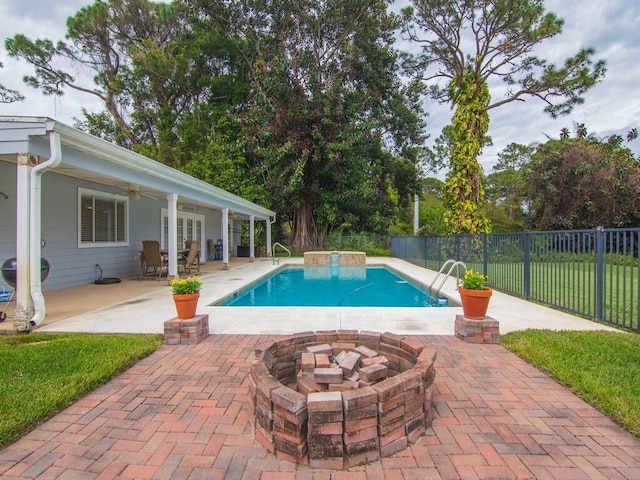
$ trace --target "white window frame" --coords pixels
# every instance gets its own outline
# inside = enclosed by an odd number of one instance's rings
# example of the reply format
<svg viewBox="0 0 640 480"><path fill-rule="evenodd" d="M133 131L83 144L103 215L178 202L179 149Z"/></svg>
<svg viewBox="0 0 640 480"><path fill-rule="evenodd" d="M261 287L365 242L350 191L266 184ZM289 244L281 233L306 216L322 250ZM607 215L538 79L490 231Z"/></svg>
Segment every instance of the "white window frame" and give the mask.
<svg viewBox="0 0 640 480"><path fill-rule="evenodd" d="M129 197L101 191L80 187L78 188L77 217L77 236L78 248L94 248L129 246ZM91 196L95 198L99 198L105 200L115 200L124 202L124 231L125 241L120 241L99 242L93 241L82 241L82 196Z"/></svg>

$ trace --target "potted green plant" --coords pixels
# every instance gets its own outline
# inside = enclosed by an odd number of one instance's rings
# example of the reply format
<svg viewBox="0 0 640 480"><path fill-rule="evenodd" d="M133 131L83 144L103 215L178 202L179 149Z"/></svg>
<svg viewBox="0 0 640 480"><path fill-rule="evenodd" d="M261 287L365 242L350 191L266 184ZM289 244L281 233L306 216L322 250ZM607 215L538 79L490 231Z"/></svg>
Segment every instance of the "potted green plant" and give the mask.
<svg viewBox="0 0 640 480"><path fill-rule="evenodd" d="M190 276L181 278L178 277L171 280L171 285L174 302L176 306L177 315L179 319L185 319L194 317L196 312L198 300L200 295L200 290L202 286L202 282L197 276Z"/></svg>
<svg viewBox="0 0 640 480"><path fill-rule="evenodd" d="M470 319L480 320L485 319L490 299L492 292L490 288L485 286L486 280L486 275L472 269L467 269L458 289L460 295L464 316Z"/></svg>

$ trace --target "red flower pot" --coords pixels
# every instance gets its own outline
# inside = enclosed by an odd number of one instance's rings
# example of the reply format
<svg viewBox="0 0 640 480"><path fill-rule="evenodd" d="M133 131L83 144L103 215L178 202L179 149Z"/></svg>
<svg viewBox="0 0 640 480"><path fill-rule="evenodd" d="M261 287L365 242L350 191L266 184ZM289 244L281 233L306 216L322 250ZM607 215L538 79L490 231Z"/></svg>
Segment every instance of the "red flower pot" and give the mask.
<svg viewBox="0 0 640 480"><path fill-rule="evenodd" d="M194 294L187 294L173 295L174 302L176 307L177 315L179 319L188 319L194 317L196 313L197 305L200 294L196 293Z"/></svg>
<svg viewBox="0 0 640 480"><path fill-rule="evenodd" d="M481 290L475 290L459 287L458 291L460 295L464 316L470 319L480 320L485 318L487 312L490 299L492 292L491 288L485 287Z"/></svg>

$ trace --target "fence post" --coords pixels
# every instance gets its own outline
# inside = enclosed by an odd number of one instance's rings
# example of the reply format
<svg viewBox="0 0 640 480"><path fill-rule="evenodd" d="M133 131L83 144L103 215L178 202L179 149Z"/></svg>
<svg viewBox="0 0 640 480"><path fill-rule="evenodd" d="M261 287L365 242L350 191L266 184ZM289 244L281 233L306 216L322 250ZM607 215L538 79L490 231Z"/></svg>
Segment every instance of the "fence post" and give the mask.
<svg viewBox="0 0 640 480"><path fill-rule="evenodd" d="M487 276L488 272L488 235L485 233L482 234L483 238L483 275Z"/></svg>
<svg viewBox="0 0 640 480"><path fill-rule="evenodd" d="M595 237L596 247L596 274L595 283L596 293L595 291L596 299L596 316L598 320L602 320L604 317L604 283L605 247L605 236L604 227L598 226L596 229Z"/></svg>
<svg viewBox="0 0 640 480"><path fill-rule="evenodd" d="M524 273L523 271L524 279L523 277L524 297L529 300L531 296L530 286L531 278L531 231L525 231L524 238Z"/></svg>
<svg viewBox="0 0 640 480"><path fill-rule="evenodd" d="M423 245L423 267L427 269L427 253L428 237L424 236L425 237L418 237L420 238Z"/></svg>
<svg viewBox="0 0 640 480"><path fill-rule="evenodd" d="M461 236L460 234L456 234L455 239L455 251L456 253L455 258L456 260L460 260L461 254Z"/></svg>

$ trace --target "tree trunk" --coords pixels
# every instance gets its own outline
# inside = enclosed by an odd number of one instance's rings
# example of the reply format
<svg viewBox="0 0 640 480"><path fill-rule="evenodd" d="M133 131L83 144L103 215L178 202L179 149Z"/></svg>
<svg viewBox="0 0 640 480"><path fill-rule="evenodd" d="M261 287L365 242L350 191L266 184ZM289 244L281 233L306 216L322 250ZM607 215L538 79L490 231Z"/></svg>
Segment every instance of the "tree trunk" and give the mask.
<svg viewBox="0 0 640 480"><path fill-rule="evenodd" d="M313 213L313 204L309 202L305 202L294 210L292 225L293 246L303 249L310 247L318 247L322 245L319 238L317 227Z"/></svg>

